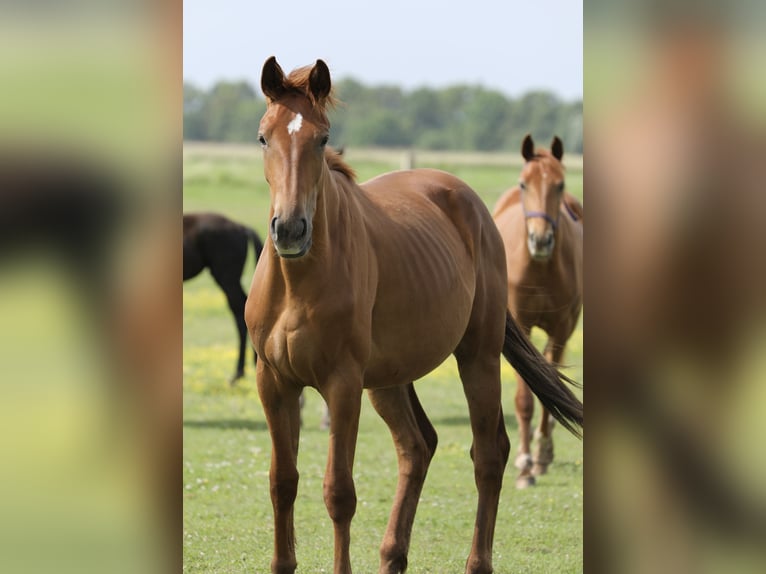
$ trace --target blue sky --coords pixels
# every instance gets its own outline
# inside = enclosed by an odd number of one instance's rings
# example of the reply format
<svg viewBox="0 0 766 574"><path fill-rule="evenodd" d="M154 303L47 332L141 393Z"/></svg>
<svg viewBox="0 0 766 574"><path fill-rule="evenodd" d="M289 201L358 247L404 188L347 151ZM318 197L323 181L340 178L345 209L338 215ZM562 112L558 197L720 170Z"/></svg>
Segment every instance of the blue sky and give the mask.
<svg viewBox="0 0 766 574"><path fill-rule="evenodd" d="M257 87L263 62L273 54L286 71L324 58L335 78L353 76L367 85L394 84L409 90L419 86L442 87L458 83L480 84L515 97L533 89L547 89L567 100L582 98L582 0L470 0L464 3L445 0L380 0L368 3L358 0L272 1L252 0L184 0L184 79L206 88L219 79L246 79Z"/></svg>

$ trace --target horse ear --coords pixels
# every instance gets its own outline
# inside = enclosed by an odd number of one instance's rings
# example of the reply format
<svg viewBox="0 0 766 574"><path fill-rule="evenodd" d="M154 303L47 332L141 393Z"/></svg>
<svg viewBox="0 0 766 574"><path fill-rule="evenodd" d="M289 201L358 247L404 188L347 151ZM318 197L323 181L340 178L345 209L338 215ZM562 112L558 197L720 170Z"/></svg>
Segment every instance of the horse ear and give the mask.
<svg viewBox="0 0 766 574"><path fill-rule="evenodd" d="M551 146L551 151L553 155L557 160L561 161L563 157L564 151L563 147L563 143L558 136L554 136Z"/></svg>
<svg viewBox="0 0 766 574"><path fill-rule="evenodd" d="M527 161L531 161L534 157L534 143L530 134L527 134L524 139L522 143L521 151L523 158Z"/></svg>
<svg viewBox="0 0 766 574"><path fill-rule="evenodd" d="M331 89L331 81L329 69L325 62L319 58L309 74L309 86L312 94L317 102L320 102L329 96Z"/></svg>
<svg viewBox="0 0 766 574"><path fill-rule="evenodd" d="M266 97L273 101L277 99L284 94L285 88L284 80L285 78L283 70L277 62L275 57L272 56L265 61L262 71L261 82L261 87L263 92Z"/></svg>

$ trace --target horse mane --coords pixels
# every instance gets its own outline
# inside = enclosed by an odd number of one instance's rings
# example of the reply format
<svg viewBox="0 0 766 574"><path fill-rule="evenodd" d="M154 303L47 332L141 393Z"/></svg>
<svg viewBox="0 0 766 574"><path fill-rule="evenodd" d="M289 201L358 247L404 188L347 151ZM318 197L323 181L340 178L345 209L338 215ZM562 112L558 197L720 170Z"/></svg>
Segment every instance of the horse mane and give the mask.
<svg viewBox="0 0 766 574"><path fill-rule="evenodd" d="M330 94L325 98L320 101L317 100L310 88L309 79L313 66L310 65L297 68L291 71L286 77L284 81L284 88L286 92L307 97L315 108L320 107L324 109L333 108L337 105L338 101L334 95L334 88L331 88Z"/></svg>
<svg viewBox="0 0 766 574"><path fill-rule="evenodd" d="M329 146L325 148L324 156L330 170L336 171L347 177L347 178L355 182L356 174L352 167L343 160L342 154Z"/></svg>

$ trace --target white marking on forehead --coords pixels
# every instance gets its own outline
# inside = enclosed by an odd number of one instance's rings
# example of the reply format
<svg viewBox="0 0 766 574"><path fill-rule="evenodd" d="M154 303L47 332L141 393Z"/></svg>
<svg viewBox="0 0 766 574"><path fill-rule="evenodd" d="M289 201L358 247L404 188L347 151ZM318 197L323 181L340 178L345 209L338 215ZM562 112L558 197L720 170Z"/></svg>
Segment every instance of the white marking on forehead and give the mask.
<svg viewBox="0 0 766 574"><path fill-rule="evenodd" d="M298 132L301 128L302 124L302 114L297 113L287 126L288 133L291 135Z"/></svg>

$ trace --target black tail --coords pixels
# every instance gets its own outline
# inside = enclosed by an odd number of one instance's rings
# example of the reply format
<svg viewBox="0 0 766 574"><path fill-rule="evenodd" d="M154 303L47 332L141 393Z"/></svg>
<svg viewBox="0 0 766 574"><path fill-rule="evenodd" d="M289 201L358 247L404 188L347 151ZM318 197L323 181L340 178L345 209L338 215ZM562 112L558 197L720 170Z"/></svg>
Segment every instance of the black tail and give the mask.
<svg viewBox="0 0 766 574"><path fill-rule="evenodd" d="M568 430L578 437L582 437L583 415L583 405L563 382L578 385L561 373L543 357L541 353L535 348L509 313L507 312L503 355L524 380L546 409Z"/></svg>
<svg viewBox="0 0 766 574"><path fill-rule="evenodd" d="M253 228L245 227L248 236L253 245L255 252L255 258L256 264L260 257L263 249L263 245L257 233Z"/></svg>

